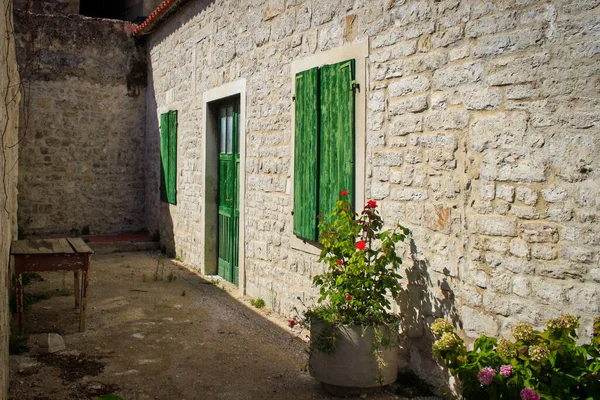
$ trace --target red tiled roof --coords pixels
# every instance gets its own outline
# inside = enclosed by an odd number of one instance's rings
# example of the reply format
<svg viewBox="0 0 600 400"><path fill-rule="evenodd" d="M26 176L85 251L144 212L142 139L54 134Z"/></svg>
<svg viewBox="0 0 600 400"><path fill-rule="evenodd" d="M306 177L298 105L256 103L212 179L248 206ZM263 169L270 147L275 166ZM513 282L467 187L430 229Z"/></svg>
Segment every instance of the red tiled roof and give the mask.
<svg viewBox="0 0 600 400"><path fill-rule="evenodd" d="M140 36L146 33L153 27L170 11L178 4L184 2L181 0L164 0L142 23L135 28L133 32L133 36Z"/></svg>

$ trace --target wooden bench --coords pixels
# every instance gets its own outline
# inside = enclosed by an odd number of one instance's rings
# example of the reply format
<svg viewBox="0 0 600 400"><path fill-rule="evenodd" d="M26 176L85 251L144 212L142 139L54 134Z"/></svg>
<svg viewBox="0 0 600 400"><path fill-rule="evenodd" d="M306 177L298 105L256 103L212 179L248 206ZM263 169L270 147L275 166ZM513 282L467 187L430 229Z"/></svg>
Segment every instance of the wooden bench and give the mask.
<svg viewBox="0 0 600 400"><path fill-rule="evenodd" d="M80 308L79 332L83 332L86 327L86 317L88 282L88 275L90 264L90 259L93 252L81 238L64 238L62 239L18 240L12 242L11 251L12 262L17 279L17 315L19 332L24 333L24 321L23 288L21 274L25 272L74 271L74 284L75 306Z"/></svg>

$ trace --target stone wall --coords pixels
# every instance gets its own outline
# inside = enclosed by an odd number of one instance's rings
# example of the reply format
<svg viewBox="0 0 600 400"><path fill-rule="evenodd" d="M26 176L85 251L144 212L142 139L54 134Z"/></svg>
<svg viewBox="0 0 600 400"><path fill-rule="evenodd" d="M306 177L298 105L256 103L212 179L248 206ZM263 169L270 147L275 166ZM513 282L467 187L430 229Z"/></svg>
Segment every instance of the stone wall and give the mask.
<svg viewBox="0 0 600 400"><path fill-rule="evenodd" d="M437 316L451 317L469 340L480 334L505 335L520 320L542 327L544 320L568 311L582 317L581 337L589 337L592 316L600 312L600 228L600 159L594 155L600 150L600 70L600 7L597 1L386 1L233 1L197 1L183 7L150 35L148 42L151 88L148 97L148 224L161 227L164 241L184 260L201 268L203 262L201 228L203 111L202 92L241 78L247 80L246 167L245 185L246 289L249 296L265 298L267 304L285 315L298 305L297 296L308 304L314 296L310 278L322 270L313 255L293 249L290 187L291 167L291 62L339 47L348 41L369 39L366 174L367 197L378 200L386 223L402 222L413 230L414 240L406 254L409 260L406 271L408 292L397 302L406 320L408 363L425 377L431 369L429 354L431 339L424 326ZM158 203L158 110L170 107L179 109L178 205L170 206Z"/></svg>
<svg viewBox="0 0 600 400"><path fill-rule="evenodd" d="M80 0L14 0L14 9L26 10L34 13L41 14L79 14L80 4Z"/></svg>
<svg viewBox="0 0 600 400"><path fill-rule="evenodd" d="M23 103L22 122L23 139L20 144L19 225L23 234L44 234L88 230L98 233L139 230L145 227L144 216L144 185L145 65L143 48L136 43L131 34L132 25L124 22L73 16L31 14L18 11L15 15L18 32L18 58L26 89Z"/></svg>
<svg viewBox="0 0 600 400"><path fill-rule="evenodd" d="M19 89L19 77L17 67L13 29L12 9L10 0L0 0L0 32L4 32L0 39L0 112L0 165L0 400L7 399L8 383L8 359L9 325L10 315L8 303L8 297L10 282L9 259L11 240L16 237L17 197L17 179L18 165L17 160L18 122L20 94Z"/></svg>

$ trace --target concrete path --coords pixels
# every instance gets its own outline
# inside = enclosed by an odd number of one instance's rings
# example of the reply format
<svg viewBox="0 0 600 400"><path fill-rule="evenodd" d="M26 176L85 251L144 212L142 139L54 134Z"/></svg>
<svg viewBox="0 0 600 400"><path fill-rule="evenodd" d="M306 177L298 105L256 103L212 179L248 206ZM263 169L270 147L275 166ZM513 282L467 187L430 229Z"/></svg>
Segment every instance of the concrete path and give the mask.
<svg viewBox="0 0 600 400"><path fill-rule="evenodd" d="M92 399L101 394L114 393L128 400L157 399L330 399L307 373L307 345L287 325L287 321L273 314L252 308L246 299L237 299L230 285L208 281L156 253L134 252L98 255L93 256L86 333L77 332L77 313L73 306L73 296L58 296L36 303L26 315L26 330L31 334L31 352L11 358L10 399L19 400L76 399ZM44 281L34 282L25 288L26 293L59 294L72 287L72 275L60 272L42 274ZM64 337L66 350L46 356L35 355L35 341L47 332L57 332ZM400 399L397 395L386 392L362 397L373 399Z"/></svg>

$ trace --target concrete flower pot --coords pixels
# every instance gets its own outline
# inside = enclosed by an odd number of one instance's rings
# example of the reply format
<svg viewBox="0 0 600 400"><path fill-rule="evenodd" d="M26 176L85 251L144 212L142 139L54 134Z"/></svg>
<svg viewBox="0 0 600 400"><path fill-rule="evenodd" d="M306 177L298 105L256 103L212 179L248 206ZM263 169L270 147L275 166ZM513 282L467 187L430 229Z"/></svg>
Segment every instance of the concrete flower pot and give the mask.
<svg viewBox="0 0 600 400"><path fill-rule="evenodd" d="M388 341L389 346L381 346L379 353L384 363L378 363L374 348L375 338L374 327L352 326L345 326L333 327L321 321L313 321L310 328L311 334L309 369L310 374L316 379L322 383L324 388L334 394L345 395L368 392L394 382L397 378L398 346L397 333L384 324L378 327ZM336 340L333 346L325 339L331 336L332 331L336 336Z"/></svg>

